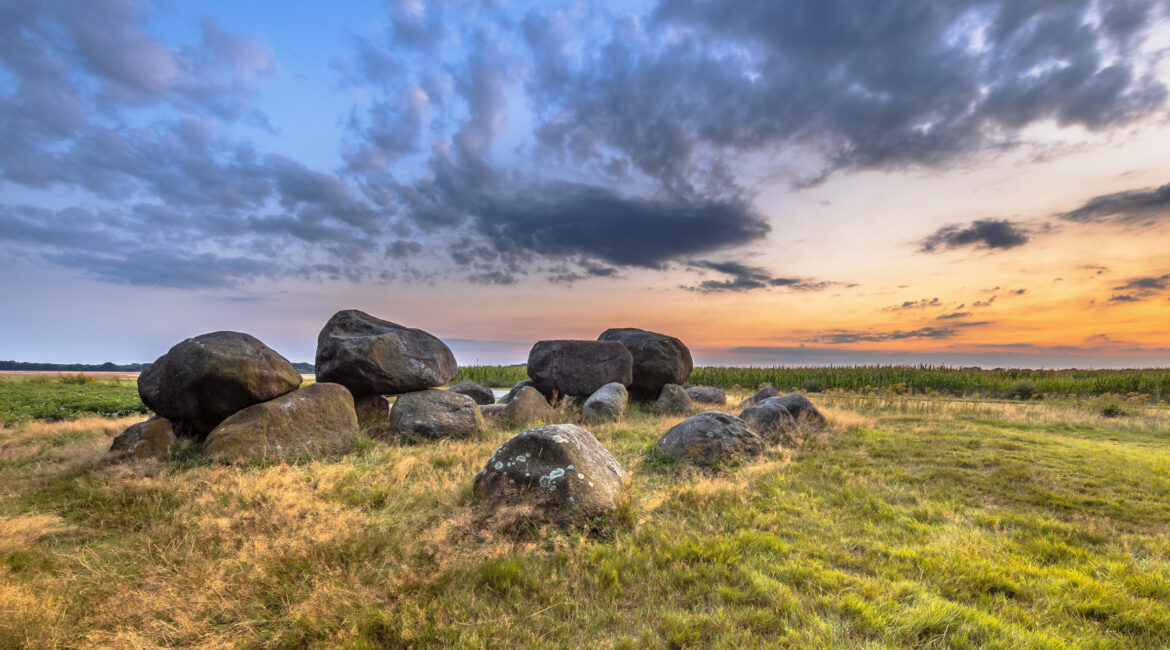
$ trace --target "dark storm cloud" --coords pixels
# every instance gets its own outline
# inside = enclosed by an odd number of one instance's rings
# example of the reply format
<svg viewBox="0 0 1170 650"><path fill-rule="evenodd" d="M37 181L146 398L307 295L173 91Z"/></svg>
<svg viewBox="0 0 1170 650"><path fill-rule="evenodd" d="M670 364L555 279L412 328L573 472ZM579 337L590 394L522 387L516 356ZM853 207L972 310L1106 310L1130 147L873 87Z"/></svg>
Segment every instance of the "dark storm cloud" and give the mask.
<svg viewBox="0 0 1170 650"><path fill-rule="evenodd" d="M1098 196L1088 200L1080 207L1068 212L1061 213L1057 216L1067 220L1079 222L1095 222L1110 221L1127 224L1142 224L1170 218L1170 183L1160 187L1125 191Z"/></svg>
<svg viewBox="0 0 1170 650"><path fill-rule="evenodd" d="M688 290L704 293L735 292L742 292L775 287L782 287L797 291L818 291L832 286L833 282L811 280L796 278L774 277L764 268L746 265L736 262L715 262L703 260L686 262L691 269L712 270L732 277L728 280L706 280L695 286L683 286Z"/></svg>
<svg viewBox="0 0 1170 650"><path fill-rule="evenodd" d="M921 251L930 253L946 249L969 247L984 249L1009 249L1022 245L1028 241L1028 232L1017 224L1008 220L987 219L973 221L969 226L953 225L944 226L926 238L921 243Z"/></svg>
<svg viewBox="0 0 1170 650"><path fill-rule="evenodd" d="M269 262L239 257L225 257L210 253L188 255L168 251L146 250L132 250L110 255L95 253L65 253L49 256L55 261L68 268L82 272L96 279L116 284L185 289L219 289L236 287L260 277L276 277L283 274Z"/></svg>

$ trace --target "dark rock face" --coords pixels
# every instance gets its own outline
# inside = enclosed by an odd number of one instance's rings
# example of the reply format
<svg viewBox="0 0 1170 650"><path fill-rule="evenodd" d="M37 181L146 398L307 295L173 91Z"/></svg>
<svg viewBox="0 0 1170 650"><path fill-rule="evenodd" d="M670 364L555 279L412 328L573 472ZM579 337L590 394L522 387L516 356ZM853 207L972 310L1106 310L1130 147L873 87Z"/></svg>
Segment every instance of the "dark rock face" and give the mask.
<svg viewBox="0 0 1170 650"><path fill-rule="evenodd" d="M762 453L765 447L763 439L742 420L729 414L713 411L707 411L683 421L666 432L658 443L657 448L671 457L704 466L755 457Z"/></svg>
<svg viewBox="0 0 1170 650"><path fill-rule="evenodd" d="M787 445L794 445L798 442L796 438L797 424L796 420L784 406L783 398L773 397L762 401L744 410L739 416L742 420L755 430L764 440L770 443L781 443Z"/></svg>
<svg viewBox="0 0 1170 650"><path fill-rule="evenodd" d="M354 397L354 404L359 423L366 424L383 423L388 419L390 410L390 402L384 397L380 395L370 395L372 396Z"/></svg>
<svg viewBox="0 0 1170 650"><path fill-rule="evenodd" d="M762 401L770 398L779 396L778 391L770 385L766 385L739 404L738 408L743 409L754 405Z"/></svg>
<svg viewBox="0 0 1170 650"><path fill-rule="evenodd" d="M530 379L526 379L518 382L511 388L507 394L497 400L497 403L502 404L508 403L513 399L520 389L526 386L535 388L536 385L534 381Z"/></svg>
<svg viewBox="0 0 1170 650"><path fill-rule="evenodd" d="M635 328L615 328L606 330L599 336L598 341L616 341L624 345L631 353L633 361L632 380L628 387L631 398L640 401L655 400L665 384L685 384L693 370L693 362L689 350L678 338Z"/></svg>
<svg viewBox="0 0 1170 650"><path fill-rule="evenodd" d="M687 397L690 397L692 402L699 404L713 404L721 406L727 403L727 393L724 393L722 389L716 388L713 386L691 386L687 391Z"/></svg>
<svg viewBox="0 0 1170 650"><path fill-rule="evenodd" d="M529 429L513 437L498 448L474 481L474 495L481 505L489 508L517 504L533 505L540 514L550 519L567 523L609 514L613 511L623 476L622 468L610 453L586 430L572 424L557 424Z"/></svg>
<svg viewBox="0 0 1170 650"><path fill-rule="evenodd" d="M654 411L658 413L667 414L680 414L690 412L694 406L686 391L681 386L674 384L666 384L662 388L659 396L654 405Z"/></svg>
<svg viewBox="0 0 1170 650"><path fill-rule="evenodd" d="M514 423L541 422L547 422L553 418L555 412L541 393L532 386L519 386L515 391L514 397L509 401L481 407L483 416Z"/></svg>
<svg viewBox="0 0 1170 650"><path fill-rule="evenodd" d="M824 415L805 396L798 393L792 393L776 399L792 414L798 424L816 429L826 425L827 421Z"/></svg>
<svg viewBox="0 0 1170 650"><path fill-rule="evenodd" d="M628 393L626 388L618 383L609 383L600 388L587 398L582 406L582 420L586 422L604 422L618 420L624 415L628 404Z"/></svg>
<svg viewBox="0 0 1170 650"><path fill-rule="evenodd" d="M330 319L319 334L315 363L318 381L338 383L349 389L355 396L392 395L423 390L444 385L455 378L458 368L452 352L441 340L422 330L404 327L394 323L376 318L358 310L345 310L337 313Z"/></svg>
<svg viewBox="0 0 1170 650"><path fill-rule="evenodd" d="M352 396L346 388L337 384L319 382L301 388L272 400L243 409L225 420L209 434L204 444L204 452L207 457L230 463L260 459L279 460L342 454L350 450L358 437L358 423Z"/></svg>
<svg viewBox="0 0 1170 650"><path fill-rule="evenodd" d="M478 406L472 398L458 393L432 389L399 395L391 410L387 429L391 435L410 435L428 439L465 438L483 433L485 422Z"/></svg>
<svg viewBox="0 0 1170 650"><path fill-rule="evenodd" d="M538 390L547 396L556 394L579 396L588 396L607 383L615 382L627 386L632 380L633 359L628 350L621 343L613 341L547 340L537 342L530 352L527 367L528 376L533 379Z"/></svg>
<svg viewBox="0 0 1170 650"><path fill-rule="evenodd" d="M102 459L108 462L133 461L153 459L162 461L169 460L178 448L178 442L170 422L164 418L155 417L146 421L134 424L113 439L110 449Z"/></svg>
<svg viewBox="0 0 1170 650"><path fill-rule="evenodd" d="M496 401L494 394L491 389L485 387L470 381L466 381L454 385L448 388L448 391L469 396L479 405L487 405L494 404Z"/></svg>
<svg viewBox="0 0 1170 650"><path fill-rule="evenodd" d="M291 363L257 339L245 333L222 331L200 335L177 344L142 372L138 380L139 394L143 402L157 414L171 421L177 434L201 438L227 417L246 407L275 398L298 388L302 379Z"/></svg>

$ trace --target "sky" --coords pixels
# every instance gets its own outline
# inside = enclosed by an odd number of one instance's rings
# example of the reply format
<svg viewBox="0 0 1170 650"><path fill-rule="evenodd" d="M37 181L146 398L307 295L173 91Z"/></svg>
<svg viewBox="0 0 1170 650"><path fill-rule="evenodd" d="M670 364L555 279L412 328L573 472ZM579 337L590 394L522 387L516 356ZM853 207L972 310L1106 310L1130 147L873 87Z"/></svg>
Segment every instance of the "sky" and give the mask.
<svg viewBox="0 0 1170 650"><path fill-rule="evenodd" d="M722 0L637 0L633 2L369 1L326 3L289 1L0 0L0 359L47 362L149 362L186 337L217 330L248 331L293 361L312 360L318 331L335 311L353 308L443 337L462 364L523 362L535 340L595 337L609 327L640 327L681 337L699 364L796 365L922 363L995 367L1170 367L1170 0Z"/></svg>

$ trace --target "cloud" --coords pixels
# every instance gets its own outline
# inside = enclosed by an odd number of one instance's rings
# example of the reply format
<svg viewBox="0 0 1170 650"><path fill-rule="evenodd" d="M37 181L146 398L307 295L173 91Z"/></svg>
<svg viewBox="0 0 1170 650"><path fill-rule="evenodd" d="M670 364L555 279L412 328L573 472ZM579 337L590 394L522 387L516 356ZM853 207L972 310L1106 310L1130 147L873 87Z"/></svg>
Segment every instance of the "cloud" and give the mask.
<svg viewBox="0 0 1170 650"><path fill-rule="evenodd" d="M961 328L985 326L990 322L982 321L980 322L967 322L945 327L925 327L912 330L898 330L883 332L879 331L835 329L808 339L810 343L825 343L834 345L864 342L879 342L920 339L933 340L949 339L957 335Z"/></svg>
<svg viewBox="0 0 1170 650"><path fill-rule="evenodd" d="M706 280L695 286L684 286L685 289L703 293L740 292L779 287L784 287L796 291L817 291L825 289L834 283L827 281L814 281L796 278L773 277L766 269L735 262L716 262L704 260L694 260L686 263L690 268L711 270L731 276L731 280Z"/></svg>
<svg viewBox="0 0 1170 650"><path fill-rule="evenodd" d="M969 312L960 311L946 314L940 315L935 319L939 320L951 320L964 318L972 314Z"/></svg>
<svg viewBox="0 0 1170 650"><path fill-rule="evenodd" d="M968 246L981 249L1008 249L1023 245L1029 238L1028 232L1017 224L1008 220L987 219L974 221L967 227L955 224L942 227L921 242L921 251L931 253L944 249L954 249Z"/></svg>
<svg viewBox="0 0 1170 650"><path fill-rule="evenodd" d="M882 308L883 311L908 311L941 306L942 302L936 297L929 299L922 299L915 301L905 301L898 305L893 305Z"/></svg>
<svg viewBox="0 0 1170 650"><path fill-rule="evenodd" d="M1137 302L1141 299L1131 294L1117 294L1110 297L1110 302L1116 302L1120 303L1125 302Z"/></svg>
<svg viewBox="0 0 1170 650"><path fill-rule="evenodd" d="M1079 222L1099 222L1108 221L1125 224L1148 224L1158 220L1170 218L1170 183L1160 187L1125 191L1097 196L1088 200L1081 207L1057 215L1062 219Z"/></svg>
<svg viewBox="0 0 1170 650"><path fill-rule="evenodd" d="M1170 274L1163 275L1154 277L1150 276L1133 278L1122 284L1114 287L1115 290L1131 290L1158 291L1166 289L1170 280Z"/></svg>

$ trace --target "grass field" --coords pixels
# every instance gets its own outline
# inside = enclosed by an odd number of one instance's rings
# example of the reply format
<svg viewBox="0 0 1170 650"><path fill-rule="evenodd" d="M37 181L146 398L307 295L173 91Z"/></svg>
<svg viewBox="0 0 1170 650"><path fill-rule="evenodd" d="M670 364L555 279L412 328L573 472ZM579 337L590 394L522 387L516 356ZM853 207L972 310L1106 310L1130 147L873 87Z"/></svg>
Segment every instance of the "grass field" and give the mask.
<svg viewBox="0 0 1170 650"><path fill-rule="evenodd" d="M616 516L602 530L500 529L479 521L471 497L471 480L494 449L515 431L493 429L481 440L412 445L365 440L347 457L297 464L214 465L190 451L166 466L102 466L96 461L117 432L140 417L12 424L0 429L0 647L272 646L653 647L1165 647L1170 644L1170 410L1134 407L1108 418L1095 406L1040 401L991 403L910 396L834 392L813 396L831 418L832 426L799 450L773 449L757 461L711 473L663 463L648 453L661 433L680 419L651 416L634 407L623 423L590 427L629 473Z"/></svg>
<svg viewBox="0 0 1170 650"><path fill-rule="evenodd" d="M136 377L97 377L82 374L68 375L53 375L44 376L12 376L0 378L0 424L12 424L34 420L55 421L90 415L115 417L136 414L146 414L148 410L138 397Z"/></svg>

